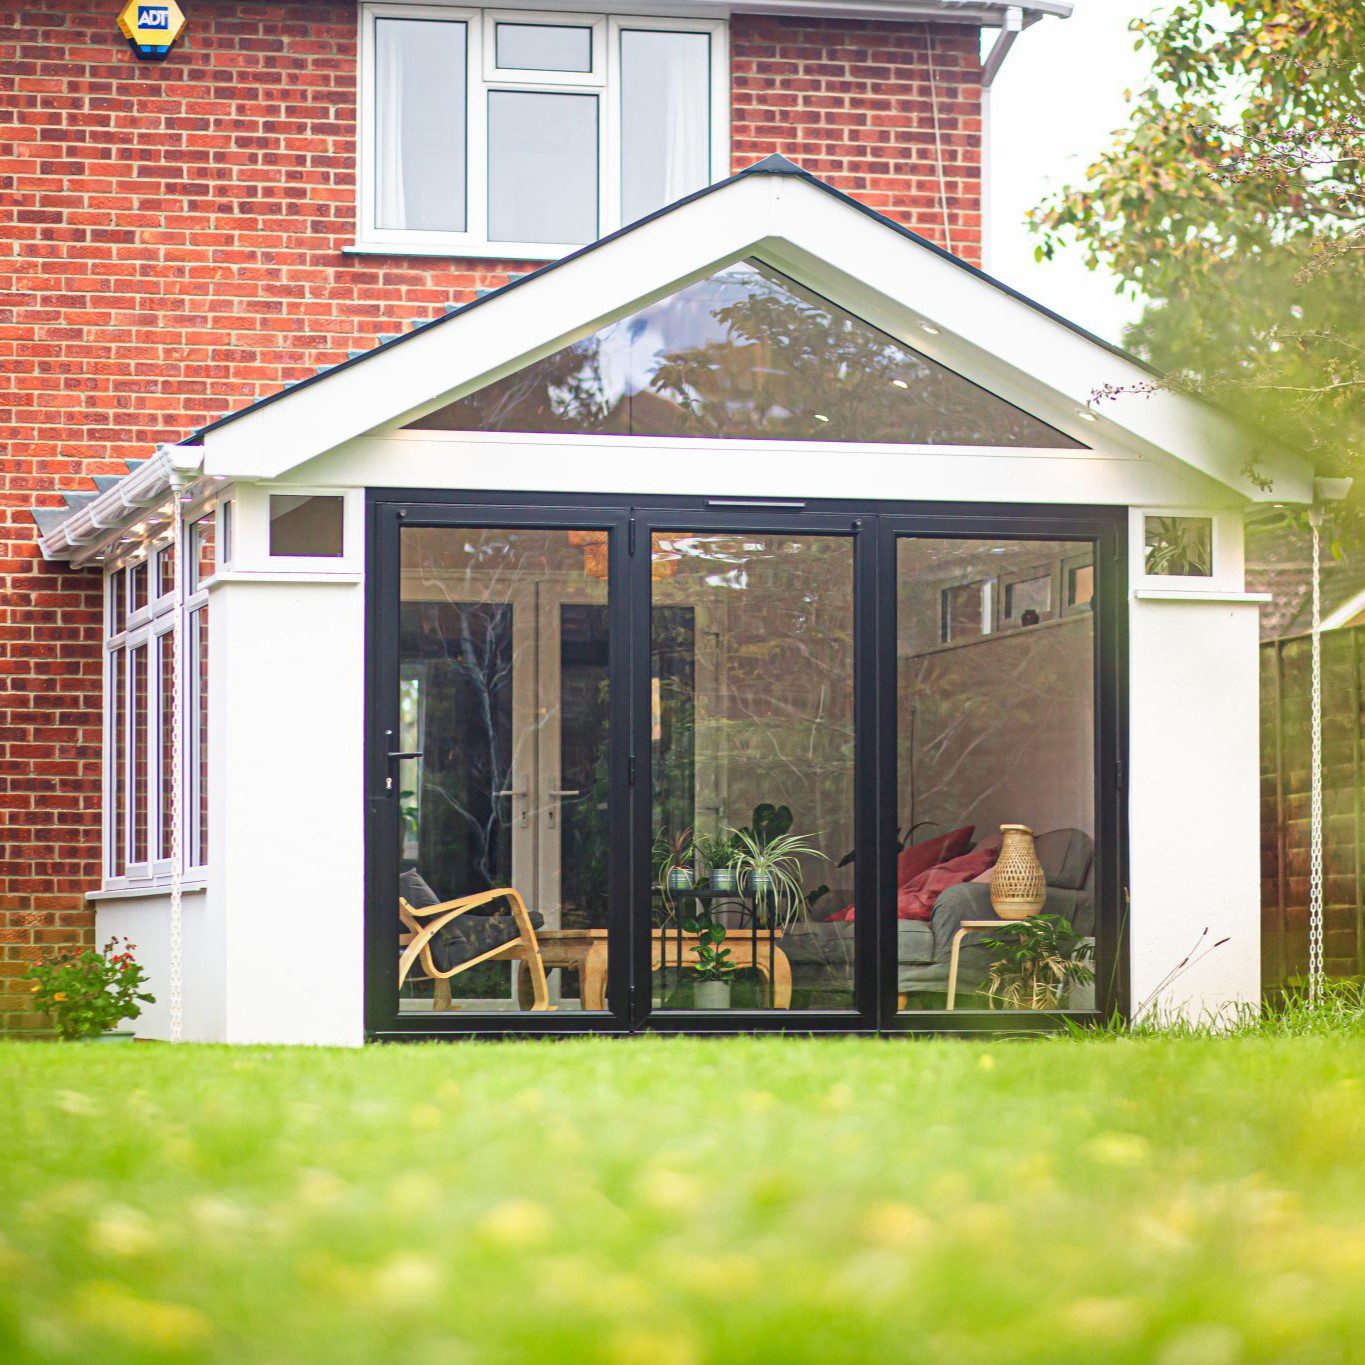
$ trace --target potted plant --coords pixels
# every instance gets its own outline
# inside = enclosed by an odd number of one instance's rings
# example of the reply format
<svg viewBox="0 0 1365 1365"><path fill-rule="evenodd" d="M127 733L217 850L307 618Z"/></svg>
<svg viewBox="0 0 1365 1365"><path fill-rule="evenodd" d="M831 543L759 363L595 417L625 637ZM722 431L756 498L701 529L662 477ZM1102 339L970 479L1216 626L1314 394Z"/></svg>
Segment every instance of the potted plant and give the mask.
<svg viewBox="0 0 1365 1365"><path fill-rule="evenodd" d="M783 832L766 838L756 827L730 830L734 848L732 863L741 887L754 898L756 910L762 909L766 923L782 931L786 931L804 910L800 857L825 858L824 853L809 842L807 836Z"/></svg>
<svg viewBox="0 0 1365 1365"><path fill-rule="evenodd" d="M723 830L711 835L698 835L695 840L698 856L708 871L710 891L718 895L734 895L738 888L737 875L733 865L736 849L731 831Z"/></svg>
<svg viewBox="0 0 1365 1365"><path fill-rule="evenodd" d="M695 884L695 863L696 853L692 829L688 826L675 835L670 836L666 829L660 829L655 841L655 857L659 872L659 884L667 895L675 895L690 892Z"/></svg>
<svg viewBox="0 0 1365 1365"><path fill-rule="evenodd" d="M132 957L136 945L115 935L100 952L92 948L60 954L48 962L33 965L24 975L31 981L36 1006L52 1017L63 1040L126 1041L134 1037L132 1030L117 1030L114 1026L124 1020L134 1020L140 1015L142 1004L155 1002L155 997L140 989L146 981L145 969Z"/></svg>
<svg viewBox="0 0 1365 1365"><path fill-rule="evenodd" d="M991 1005L1011 1009L1057 1009L1064 991L1094 983L1093 940L1078 936L1067 921L1056 914L1040 914L1012 923L1006 931L980 939L981 946L997 954L987 973L987 995Z"/></svg>
<svg viewBox="0 0 1365 1365"><path fill-rule="evenodd" d="M685 931L698 937L692 969L695 981L694 1002L697 1009L726 1009L730 1007L731 977L737 967L730 961L731 951L723 946L726 935L726 928L715 923L708 912L684 922Z"/></svg>

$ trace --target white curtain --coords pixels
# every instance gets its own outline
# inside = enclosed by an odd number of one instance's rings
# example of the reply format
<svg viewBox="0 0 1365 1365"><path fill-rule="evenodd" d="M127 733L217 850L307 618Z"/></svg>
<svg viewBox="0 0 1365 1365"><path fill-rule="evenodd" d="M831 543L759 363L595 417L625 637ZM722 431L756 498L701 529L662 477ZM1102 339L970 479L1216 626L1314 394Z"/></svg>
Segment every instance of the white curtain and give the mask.
<svg viewBox="0 0 1365 1365"><path fill-rule="evenodd" d="M705 186L708 176L709 128L709 42L706 34L665 35L673 40L664 47L665 59L661 73L663 92L664 119L662 203L667 204Z"/></svg>
<svg viewBox="0 0 1365 1365"><path fill-rule="evenodd" d="M628 223L706 185L709 171L709 137L710 43L706 34L628 29L622 36L622 215Z"/></svg>
<svg viewBox="0 0 1365 1365"><path fill-rule="evenodd" d="M403 21L379 20L376 25L374 91L375 117L376 225L383 229L402 229L408 226L406 198L404 190L404 142L403 95L405 79L403 29L408 26Z"/></svg>

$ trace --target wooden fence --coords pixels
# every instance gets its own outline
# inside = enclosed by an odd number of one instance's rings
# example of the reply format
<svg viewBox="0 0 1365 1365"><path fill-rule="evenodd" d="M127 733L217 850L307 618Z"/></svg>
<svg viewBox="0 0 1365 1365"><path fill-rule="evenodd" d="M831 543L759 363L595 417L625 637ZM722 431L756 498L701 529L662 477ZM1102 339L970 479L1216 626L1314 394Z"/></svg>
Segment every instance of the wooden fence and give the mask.
<svg viewBox="0 0 1365 1365"><path fill-rule="evenodd" d="M1308 962L1308 903L1309 899L1311 639L1305 636L1264 643L1261 659L1262 982L1269 990L1303 980ZM1324 960L1329 977L1365 977L1365 791L1365 752L1362 745L1362 656L1365 652L1365 627L1329 631L1323 635L1324 911Z"/></svg>

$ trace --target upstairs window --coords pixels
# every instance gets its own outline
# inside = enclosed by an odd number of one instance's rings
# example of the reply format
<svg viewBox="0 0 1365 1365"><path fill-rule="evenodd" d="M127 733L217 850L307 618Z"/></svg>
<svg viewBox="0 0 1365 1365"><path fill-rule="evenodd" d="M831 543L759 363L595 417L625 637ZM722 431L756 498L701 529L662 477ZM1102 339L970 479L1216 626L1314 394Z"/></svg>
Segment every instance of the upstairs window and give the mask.
<svg viewBox="0 0 1365 1365"><path fill-rule="evenodd" d="M724 22L373 4L362 7L361 246L405 251L536 259L561 255L711 183L728 172L728 57Z"/></svg>

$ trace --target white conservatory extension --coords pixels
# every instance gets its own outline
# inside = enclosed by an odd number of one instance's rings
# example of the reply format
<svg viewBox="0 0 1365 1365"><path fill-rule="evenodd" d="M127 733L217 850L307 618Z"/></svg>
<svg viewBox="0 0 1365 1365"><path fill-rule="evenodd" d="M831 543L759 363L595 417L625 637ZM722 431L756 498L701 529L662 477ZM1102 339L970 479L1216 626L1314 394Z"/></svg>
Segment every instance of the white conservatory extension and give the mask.
<svg viewBox="0 0 1365 1365"><path fill-rule="evenodd" d="M1048 1027L1147 1006L1214 1012L1260 993L1257 598L1243 590L1242 512L1255 501L1311 502L1308 465L1258 447L1224 415L1158 386L1138 363L782 160L774 158L170 445L47 531L43 550L108 575L106 847L97 932L131 935L159 1000L138 1024L151 1037L344 1044L379 1038L656 1030L919 1031ZM1017 847L1042 873L1025 922L1009 917ZM1020 964L1023 942L1050 944L1074 970L1042 983ZM1172 974L1200 939L1222 946Z"/></svg>

